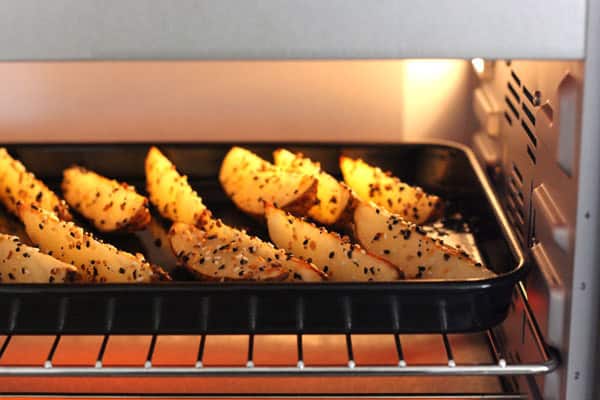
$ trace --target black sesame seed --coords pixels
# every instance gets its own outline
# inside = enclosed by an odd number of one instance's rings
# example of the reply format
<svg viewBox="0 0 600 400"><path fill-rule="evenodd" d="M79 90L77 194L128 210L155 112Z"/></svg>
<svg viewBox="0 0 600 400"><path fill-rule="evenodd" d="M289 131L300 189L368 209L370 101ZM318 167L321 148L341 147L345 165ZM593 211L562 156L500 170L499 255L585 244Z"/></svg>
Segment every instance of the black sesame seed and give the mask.
<svg viewBox="0 0 600 400"><path fill-rule="evenodd" d="M119 273L121 274L125 274L125 268L121 267L120 269L119 267Z"/></svg>
<svg viewBox="0 0 600 400"><path fill-rule="evenodd" d="M329 259L330 259L334 258L335 254L334 250L333 252L332 250L329 254Z"/></svg>
<svg viewBox="0 0 600 400"><path fill-rule="evenodd" d="M327 273L329 269L329 268L326 264L323 268L323 272Z"/></svg>
<svg viewBox="0 0 600 400"><path fill-rule="evenodd" d="M162 240L160 238L156 238L158 239L155 239L154 243L156 247L161 247L162 245Z"/></svg>
<svg viewBox="0 0 600 400"><path fill-rule="evenodd" d="M390 254L390 250L388 249L384 249L383 252L384 254L389 255Z"/></svg>

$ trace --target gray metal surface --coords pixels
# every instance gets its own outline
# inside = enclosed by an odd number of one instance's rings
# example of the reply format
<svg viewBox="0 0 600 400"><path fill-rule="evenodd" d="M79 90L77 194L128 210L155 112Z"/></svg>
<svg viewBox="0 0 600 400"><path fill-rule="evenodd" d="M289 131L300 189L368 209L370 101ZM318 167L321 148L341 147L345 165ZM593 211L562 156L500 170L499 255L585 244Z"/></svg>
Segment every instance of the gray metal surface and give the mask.
<svg viewBox="0 0 600 400"><path fill-rule="evenodd" d="M472 0L432 0L420 1L382 0L367 2L359 0L260 0L251 1L229 0L179 0L175 2L162 2L149 0L54 0L22 0L0 2L0 60L180 59L313 59L372 58L469 58L473 57L579 59L584 58L586 1L536 0L476 1Z"/></svg>
<svg viewBox="0 0 600 400"><path fill-rule="evenodd" d="M576 209L577 214L574 245L575 253L572 286L572 311L569 323L570 346L567 354L566 399L580 399L597 398L598 394L593 394L594 387L599 375L597 346L598 338L600 295L598 284L600 280L600 251L598 246L600 235L600 192L598 188L600 184L600 159L598 152L600 145L600 120L598 113L600 106L600 37L600 2L590 0L587 23L587 50L586 71L583 83L583 96L581 122L581 135L579 159L578 195Z"/></svg>

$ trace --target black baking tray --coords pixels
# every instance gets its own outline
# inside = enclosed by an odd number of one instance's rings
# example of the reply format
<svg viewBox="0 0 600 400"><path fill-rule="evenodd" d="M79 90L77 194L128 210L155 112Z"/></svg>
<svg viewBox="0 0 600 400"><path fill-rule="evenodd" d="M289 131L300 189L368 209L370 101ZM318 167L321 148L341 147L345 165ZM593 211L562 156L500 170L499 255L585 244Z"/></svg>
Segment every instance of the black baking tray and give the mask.
<svg viewBox="0 0 600 400"><path fill-rule="evenodd" d="M499 275L491 279L464 281L401 281L385 283L222 283L193 281L176 266L164 236L169 223L156 217L150 230L130 235L99 235L105 240L123 249L143 252L150 261L160 264L172 273L176 281L151 284L0 284L0 332L28 334L128 334L151 333L173 334L196 333L332 333L337 332L370 333L396 332L403 333L468 332L484 330L500 323L507 316L514 287L525 271L524 260L484 174L467 148L449 143L391 144L380 145L278 144L245 144L248 148L269 159L274 148L285 147L301 152L320 162L326 171L339 176L338 158L342 154L362 158L392 172L407 182L421 186L445 199L447 215L461 215L457 225L467 224L473 232L484 263ZM48 185L58 190L63 169L75 163L134 185L144 193L144 160L149 144L105 144L89 145L73 144L31 145L8 145L8 150ZM158 146L189 178L194 187L217 216L234 226L247 228L251 233L266 238L264 226L238 211L220 188L217 177L220 163L231 144L163 144ZM0 227L6 232L22 234L22 226L3 211ZM446 224L458 221L447 219Z"/></svg>

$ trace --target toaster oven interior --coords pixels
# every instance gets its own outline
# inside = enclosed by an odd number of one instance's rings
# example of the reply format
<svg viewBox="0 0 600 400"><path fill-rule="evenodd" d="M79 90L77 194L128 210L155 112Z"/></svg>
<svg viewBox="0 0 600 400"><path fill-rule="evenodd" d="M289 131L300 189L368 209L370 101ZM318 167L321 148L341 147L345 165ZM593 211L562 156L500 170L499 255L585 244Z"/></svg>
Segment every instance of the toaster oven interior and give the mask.
<svg viewBox="0 0 600 400"><path fill-rule="evenodd" d="M0 99L0 137L4 143L48 143L191 142L228 142L397 143L436 140L459 142L471 148L486 173L516 237L530 264L529 275L517 288L509 317L495 328L473 335L390 335L357 337L345 331L333 336L305 337L300 333L284 337L255 335L166 337L158 332L132 337L116 335L32 337L8 334L0 346L0 390L5 393L136 394L187 395L191 394L330 395L429 396L433 398L562 398L566 392L571 341L573 287L591 283L574 279L575 233L578 210L584 70L583 61L451 59L427 60L411 59L395 61L252 61L26 62L0 63L4 95Z"/></svg>

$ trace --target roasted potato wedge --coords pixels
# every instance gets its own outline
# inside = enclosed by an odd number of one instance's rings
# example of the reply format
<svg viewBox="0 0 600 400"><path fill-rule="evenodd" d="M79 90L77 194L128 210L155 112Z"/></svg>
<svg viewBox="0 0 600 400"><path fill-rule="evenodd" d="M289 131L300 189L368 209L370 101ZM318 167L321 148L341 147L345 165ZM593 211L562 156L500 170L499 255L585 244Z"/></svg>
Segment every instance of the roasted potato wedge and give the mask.
<svg viewBox="0 0 600 400"><path fill-rule="evenodd" d="M371 201L393 213L397 214L409 221L420 225L441 215L443 204L439 197L425 193L422 188L409 185L377 167L372 166L360 159L353 159L342 156L340 160L340 167L345 181L353 190L360 199L366 202Z"/></svg>
<svg viewBox="0 0 600 400"><path fill-rule="evenodd" d="M148 200L136 192L134 187L100 175L94 172L78 166L73 166L63 171L62 191L66 201L78 212L91 222L95 228L102 232L125 231L132 231L144 229L150 222L151 216L148 206Z"/></svg>
<svg viewBox="0 0 600 400"><path fill-rule="evenodd" d="M331 281L389 281L396 280L401 277L398 269L383 259L369 253L362 248L337 234L328 232L325 228L320 228L311 223L296 217L267 203L265 209L269 235L276 246L317 265L326 273Z"/></svg>
<svg viewBox="0 0 600 400"><path fill-rule="evenodd" d="M315 162L299 153L295 154L285 149L277 149L273 154L275 165L284 169L316 177L318 179L317 196L317 204L308 210L308 216L321 223L327 225L332 225L339 221L342 217L347 208L352 202L350 190L346 185L340 182L332 176L322 170L320 164Z"/></svg>
<svg viewBox="0 0 600 400"><path fill-rule="evenodd" d="M47 211L40 209L34 205L20 207L19 212L28 235L31 239L43 252L78 268L85 280L96 282L125 283L134 283L155 281L166 275L161 269L150 265L140 253L135 255L119 250L113 246L102 242L71 222L60 221L55 215Z"/></svg>
<svg viewBox="0 0 600 400"><path fill-rule="evenodd" d="M145 162L145 166L147 190L151 202L163 217L176 222L181 222L196 225L202 225L204 219L211 215L202 201L202 200L189 184L186 176L178 173L174 164L168 159L155 147L151 147L147 155Z"/></svg>
<svg viewBox="0 0 600 400"><path fill-rule="evenodd" d="M257 237L249 235L243 230L240 230L227 225L219 220L212 220L202 228L207 232L207 236L212 237L216 234L224 242L231 242L231 247L234 252L240 252L245 255L248 253L257 255L274 265L278 265L289 273L287 280L296 282L303 281L311 282L320 281L328 276L320 270L314 265L296 257L284 250L275 248L272 243L264 241Z"/></svg>
<svg viewBox="0 0 600 400"><path fill-rule="evenodd" d="M58 260L48 255L43 253L37 248L23 244L18 237L4 234L0 234L0 283L58 283L71 282L77 279L78 273L77 269L73 266Z"/></svg>
<svg viewBox="0 0 600 400"><path fill-rule="evenodd" d="M493 277L494 273L470 258L468 254L441 243L429 237L418 225L408 222L401 217L373 204L362 203L354 210L354 221L355 237L362 246L369 251L389 261L401 269L407 279L433 279L458 280Z"/></svg>
<svg viewBox="0 0 600 400"><path fill-rule="evenodd" d="M270 281L281 281L286 279L289 273L277 263L268 261L255 253L250 252L248 248L244 249L237 248L235 239L222 235L209 233L192 225L175 222L171 228L169 235L172 249L181 263L199 279L224 281L229 280Z"/></svg>
<svg viewBox="0 0 600 400"><path fill-rule="evenodd" d="M304 215L315 205L318 181L315 177L309 175L287 171L274 165L245 149L238 147L233 147L227 154L222 163L219 177L222 187L239 209L253 216L260 217L264 215L264 202L271 202L281 208L298 215Z"/></svg>
<svg viewBox="0 0 600 400"><path fill-rule="evenodd" d="M0 199L8 210L12 213L18 216L17 203L28 204L33 204L38 207L56 213L59 218L63 220L71 220L72 218L66 203L62 200L41 181L37 179L32 173L28 172L24 165L10 156L5 148L0 148Z"/></svg>

